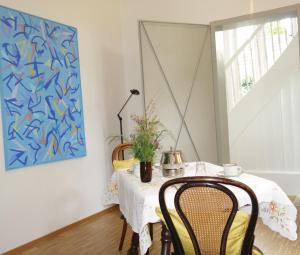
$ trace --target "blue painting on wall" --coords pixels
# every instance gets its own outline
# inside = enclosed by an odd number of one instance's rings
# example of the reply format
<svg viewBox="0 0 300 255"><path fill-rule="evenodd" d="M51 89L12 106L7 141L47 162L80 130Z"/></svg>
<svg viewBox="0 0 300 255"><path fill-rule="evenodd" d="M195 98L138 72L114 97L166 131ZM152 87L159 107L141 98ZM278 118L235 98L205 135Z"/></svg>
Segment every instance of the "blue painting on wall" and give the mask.
<svg viewBox="0 0 300 255"><path fill-rule="evenodd" d="M86 156L80 75L77 33L76 28L0 6L0 84L4 148L5 154L5 165L7 170L61 160Z"/></svg>

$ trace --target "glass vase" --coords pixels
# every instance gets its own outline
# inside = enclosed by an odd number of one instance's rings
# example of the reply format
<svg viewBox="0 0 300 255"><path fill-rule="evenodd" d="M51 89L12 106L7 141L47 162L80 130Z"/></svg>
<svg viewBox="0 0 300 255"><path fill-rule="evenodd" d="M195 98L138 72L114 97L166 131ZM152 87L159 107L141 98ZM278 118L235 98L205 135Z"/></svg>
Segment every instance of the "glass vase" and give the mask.
<svg viewBox="0 0 300 255"><path fill-rule="evenodd" d="M140 176L141 182L142 182L146 183L151 181L152 177L152 162L140 162Z"/></svg>

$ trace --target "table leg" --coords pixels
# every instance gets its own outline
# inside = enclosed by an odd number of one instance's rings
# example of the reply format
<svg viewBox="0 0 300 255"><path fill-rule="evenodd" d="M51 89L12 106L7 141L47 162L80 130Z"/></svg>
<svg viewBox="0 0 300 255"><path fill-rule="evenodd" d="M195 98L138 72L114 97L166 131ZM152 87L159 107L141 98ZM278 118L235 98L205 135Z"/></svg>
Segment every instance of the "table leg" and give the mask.
<svg viewBox="0 0 300 255"><path fill-rule="evenodd" d="M162 246L161 251L161 255L170 255L171 238L170 233L164 223L160 223L162 224L161 239Z"/></svg>
<svg viewBox="0 0 300 255"><path fill-rule="evenodd" d="M138 255L139 239L139 234L134 232L133 232L132 236L131 245L130 249L128 250L127 255Z"/></svg>

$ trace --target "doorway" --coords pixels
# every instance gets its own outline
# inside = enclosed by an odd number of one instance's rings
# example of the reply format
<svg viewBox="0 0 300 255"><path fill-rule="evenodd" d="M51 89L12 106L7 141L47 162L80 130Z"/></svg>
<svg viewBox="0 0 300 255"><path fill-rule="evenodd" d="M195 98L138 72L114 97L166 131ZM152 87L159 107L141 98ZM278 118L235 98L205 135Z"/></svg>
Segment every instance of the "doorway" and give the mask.
<svg viewBox="0 0 300 255"><path fill-rule="evenodd" d="M300 91L299 87L300 77L298 24L299 18L299 5L298 5L212 23L212 36L214 44L214 83L216 103L219 162L234 162L242 165L245 170L278 181L290 195L300 193L294 180L300 176L300 135L298 131L300 127L299 109L300 103Z"/></svg>

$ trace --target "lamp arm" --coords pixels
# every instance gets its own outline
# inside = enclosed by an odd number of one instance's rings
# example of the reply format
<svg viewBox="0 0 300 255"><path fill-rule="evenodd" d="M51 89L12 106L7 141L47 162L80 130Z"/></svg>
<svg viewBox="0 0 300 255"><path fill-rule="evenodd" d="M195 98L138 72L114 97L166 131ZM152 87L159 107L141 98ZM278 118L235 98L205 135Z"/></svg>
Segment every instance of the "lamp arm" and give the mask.
<svg viewBox="0 0 300 255"><path fill-rule="evenodd" d="M132 94L129 95L129 96L120 110L117 115L119 119L121 118L120 114L123 110L126 105L132 96Z"/></svg>
<svg viewBox="0 0 300 255"><path fill-rule="evenodd" d="M123 130L122 119L121 115L120 115L126 105L132 96L134 94L130 94L129 96L120 110L117 115L119 120L120 126L120 137L122 145L124 141L123 136ZM122 157L124 160L124 153L122 150Z"/></svg>

